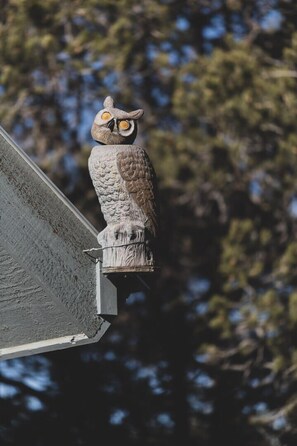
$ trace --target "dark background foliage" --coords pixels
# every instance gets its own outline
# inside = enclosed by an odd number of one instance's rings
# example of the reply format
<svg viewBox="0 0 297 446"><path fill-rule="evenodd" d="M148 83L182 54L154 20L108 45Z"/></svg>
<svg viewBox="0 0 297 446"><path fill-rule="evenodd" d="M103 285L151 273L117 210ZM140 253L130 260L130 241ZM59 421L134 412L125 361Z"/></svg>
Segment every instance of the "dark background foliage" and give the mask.
<svg viewBox="0 0 297 446"><path fill-rule="evenodd" d="M296 233L297 203L297 6L293 0L141 0L46 0L2 0L0 14L0 119L3 126L98 229L103 229L104 221L86 168L91 146L90 125L106 94L112 94L124 109L145 108L138 142L147 149L158 175L162 210L161 273L149 294L137 293L130 296L116 321L99 344L0 363L0 445L54 446L115 445L287 446L296 444L297 394L297 295L296 284L297 244Z"/></svg>

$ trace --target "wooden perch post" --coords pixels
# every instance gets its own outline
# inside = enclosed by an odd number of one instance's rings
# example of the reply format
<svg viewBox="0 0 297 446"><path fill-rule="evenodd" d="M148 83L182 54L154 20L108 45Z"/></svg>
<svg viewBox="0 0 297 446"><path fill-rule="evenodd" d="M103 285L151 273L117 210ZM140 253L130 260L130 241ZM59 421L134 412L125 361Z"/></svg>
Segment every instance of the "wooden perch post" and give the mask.
<svg viewBox="0 0 297 446"><path fill-rule="evenodd" d="M129 234L128 230L123 229L123 231L118 233L116 237L112 235L104 240L100 239L103 252L103 270L105 273L126 272L155 272L155 260L153 252L146 237L145 228L142 230L138 230L134 238Z"/></svg>

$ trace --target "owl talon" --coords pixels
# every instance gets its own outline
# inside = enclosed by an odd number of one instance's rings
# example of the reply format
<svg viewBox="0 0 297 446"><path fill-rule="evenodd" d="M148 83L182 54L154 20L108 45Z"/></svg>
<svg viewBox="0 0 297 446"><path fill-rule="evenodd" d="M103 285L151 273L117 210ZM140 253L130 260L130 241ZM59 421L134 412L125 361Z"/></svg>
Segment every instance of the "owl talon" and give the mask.
<svg viewBox="0 0 297 446"><path fill-rule="evenodd" d="M139 226L133 226L128 233L128 238L132 241L138 241L142 239L143 237L144 232L144 228Z"/></svg>
<svg viewBox="0 0 297 446"><path fill-rule="evenodd" d="M125 228L125 224L123 223L119 223L121 224L114 225L113 230L114 236L117 241L118 239L120 235L120 234L124 233Z"/></svg>
<svg viewBox="0 0 297 446"><path fill-rule="evenodd" d="M128 229L127 233L128 237L129 240L132 241L137 242L135 241L140 241L143 239L144 235L145 228L140 224L131 224Z"/></svg>
<svg viewBox="0 0 297 446"><path fill-rule="evenodd" d="M145 229L141 224L129 223L125 222L127 223L122 223L118 224L113 227L113 231L115 240L118 240L121 236L125 239L131 241L140 240L143 236L144 231Z"/></svg>
<svg viewBox="0 0 297 446"><path fill-rule="evenodd" d="M104 229L98 234L97 239L98 243L102 246L105 246L108 239L109 228L107 227Z"/></svg>

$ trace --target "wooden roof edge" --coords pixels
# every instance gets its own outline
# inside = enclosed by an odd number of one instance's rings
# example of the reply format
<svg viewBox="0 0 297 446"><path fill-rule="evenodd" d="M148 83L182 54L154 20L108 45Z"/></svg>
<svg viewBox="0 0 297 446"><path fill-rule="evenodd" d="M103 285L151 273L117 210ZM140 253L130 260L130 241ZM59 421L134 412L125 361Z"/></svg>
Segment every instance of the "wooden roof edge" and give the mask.
<svg viewBox="0 0 297 446"><path fill-rule="evenodd" d="M79 333L72 335L65 336L21 345L18 345L15 347L0 348L0 361L5 360L27 356L36 354L47 353L47 352L65 349L72 347L98 342L105 333L110 326L110 322L103 320L98 331L94 337L90 338L83 333Z"/></svg>
<svg viewBox="0 0 297 446"><path fill-rule="evenodd" d="M20 148L17 144L0 125L0 134L18 154L34 171L40 178L55 194L71 211L92 234L97 238L98 232L94 227L78 210L64 194L60 190L46 175L31 159L25 152L24 150Z"/></svg>

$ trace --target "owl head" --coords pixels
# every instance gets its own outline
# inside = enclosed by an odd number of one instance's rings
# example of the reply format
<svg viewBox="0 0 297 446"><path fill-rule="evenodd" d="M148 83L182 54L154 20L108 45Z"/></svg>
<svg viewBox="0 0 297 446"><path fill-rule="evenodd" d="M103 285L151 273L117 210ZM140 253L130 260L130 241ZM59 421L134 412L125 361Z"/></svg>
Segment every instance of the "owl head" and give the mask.
<svg viewBox="0 0 297 446"><path fill-rule="evenodd" d="M109 145L126 144L132 144L136 138L137 132L137 120L142 117L144 111L140 109L130 112L126 112L114 107L114 100L108 95L103 104L104 108L97 113L94 120L91 131L92 136L95 141L100 143Z"/></svg>

